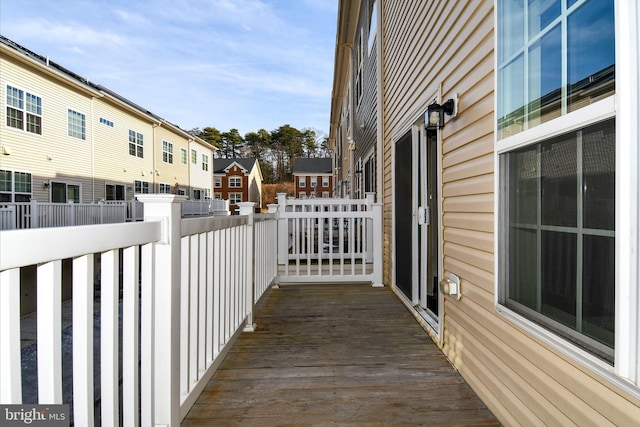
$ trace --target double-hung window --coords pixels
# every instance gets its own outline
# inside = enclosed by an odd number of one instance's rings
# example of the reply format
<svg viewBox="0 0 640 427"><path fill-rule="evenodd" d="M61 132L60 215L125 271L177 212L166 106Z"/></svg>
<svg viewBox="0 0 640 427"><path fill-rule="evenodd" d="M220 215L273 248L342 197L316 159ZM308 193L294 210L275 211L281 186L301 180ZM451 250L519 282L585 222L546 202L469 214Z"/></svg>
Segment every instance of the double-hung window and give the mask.
<svg viewBox="0 0 640 427"><path fill-rule="evenodd" d="M143 135L133 130L129 130L129 154L143 159L144 155Z"/></svg>
<svg viewBox="0 0 640 427"><path fill-rule="evenodd" d="M187 150L183 148L181 148L180 151L181 164L187 164Z"/></svg>
<svg viewBox="0 0 640 427"><path fill-rule="evenodd" d="M192 164L196 164L198 163L197 158L197 151L193 149L191 149L191 162Z"/></svg>
<svg viewBox="0 0 640 427"><path fill-rule="evenodd" d="M158 186L159 191L158 192L162 194L170 194L171 192L171 188L170 184L163 183L159 183L159 188Z"/></svg>
<svg viewBox="0 0 640 427"><path fill-rule="evenodd" d="M301 177L298 178L299 187L306 187L306 177L301 176Z"/></svg>
<svg viewBox="0 0 640 427"><path fill-rule="evenodd" d="M242 202L242 193L229 193L229 203L235 205L236 205L241 202Z"/></svg>
<svg viewBox="0 0 640 427"><path fill-rule="evenodd" d="M84 140L86 139L86 118L85 114L75 111L71 109L68 109L68 136L78 138Z"/></svg>
<svg viewBox="0 0 640 427"><path fill-rule="evenodd" d="M209 169L209 156L205 154L202 154L202 170L204 171L208 171Z"/></svg>
<svg viewBox="0 0 640 427"><path fill-rule="evenodd" d="M6 100L6 125L18 129L37 134L42 134L42 98L9 85L7 85Z"/></svg>
<svg viewBox="0 0 640 427"><path fill-rule="evenodd" d="M165 140L163 140L162 153L163 162L173 164L173 144Z"/></svg>
<svg viewBox="0 0 640 427"><path fill-rule="evenodd" d="M240 188L242 185L242 181L241 177L235 176L231 176L233 177L229 177L229 187L236 188Z"/></svg>
<svg viewBox="0 0 640 427"><path fill-rule="evenodd" d="M613 0L498 0L498 58L497 122L498 136L497 149L499 164L499 248L498 303L503 307L544 328L559 342L570 343L610 364L614 364L615 300L616 128L613 96L615 89L615 40Z"/></svg>
<svg viewBox="0 0 640 427"><path fill-rule="evenodd" d="M5 170L0 170L0 202L28 202L31 200L32 192L32 176L30 173Z"/></svg>
<svg viewBox="0 0 640 427"><path fill-rule="evenodd" d="M135 194L145 194L149 193L149 182L147 181L135 180L134 183L134 190Z"/></svg>

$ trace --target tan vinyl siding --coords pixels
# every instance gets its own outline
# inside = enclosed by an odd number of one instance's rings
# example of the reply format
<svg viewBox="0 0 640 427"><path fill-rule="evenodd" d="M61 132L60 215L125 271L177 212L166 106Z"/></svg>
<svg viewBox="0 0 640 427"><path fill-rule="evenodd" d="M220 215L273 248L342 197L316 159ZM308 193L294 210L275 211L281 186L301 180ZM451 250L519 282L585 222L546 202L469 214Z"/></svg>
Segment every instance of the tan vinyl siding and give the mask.
<svg viewBox="0 0 640 427"><path fill-rule="evenodd" d="M134 180L150 182L150 186L154 182L153 169L153 156L154 152L153 139L153 127L150 121L138 118L101 99L95 100L94 109L95 115L94 120L96 145L95 152L95 176L100 185L97 189L98 198L104 198L105 182L124 185L126 190L126 198L131 199L134 195ZM143 135L143 159L129 154L129 129ZM113 128L100 123L101 117L113 122Z"/></svg>
<svg viewBox="0 0 640 427"><path fill-rule="evenodd" d="M93 197L92 164L92 117L91 98L71 87L52 80L36 69L17 62L13 57L3 54L0 58L0 72L2 118L0 138L0 144L10 150L11 155L3 155L0 159L0 168L32 173L33 191L33 198L44 203L49 201L49 190L43 189L42 183L51 179L63 182L71 182L81 185L81 202L91 202ZM42 98L42 135L14 129L6 126L6 92L7 84ZM85 114L86 136L84 140L68 136L67 121L67 111L69 109Z"/></svg>
<svg viewBox="0 0 640 427"><path fill-rule="evenodd" d="M637 425L640 418L640 402L637 397L620 388L498 314L495 305L495 258L494 129L494 26L493 1L458 2L389 0L382 2L383 49L384 209L384 282L393 283L393 195L392 163L394 143L423 113L434 94L440 93L442 102L457 92L459 112L456 118L448 120L440 132L442 269L444 274L454 273L461 278L462 300L445 297L441 310L441 347L447 356L504 425Z"/></svg>
<svg viewBox="0 0 640 427"><path fill-rule="evenodd" d="M189 193L189 172L190 156L187 165L180 164L180 148L190 150L188 140L183 136L171 131L170 129L164 126L157 126L155 129L155 139L154 143L155 151L155 167L157 171L155 179L156 183L170 184L172 191L177 182L180 188ZM163 161L163 140L173 144L173 163L171 164ZM158 192L157 185L153 192ZM210 158L210 169L212 166L212 162Z"/></svg>

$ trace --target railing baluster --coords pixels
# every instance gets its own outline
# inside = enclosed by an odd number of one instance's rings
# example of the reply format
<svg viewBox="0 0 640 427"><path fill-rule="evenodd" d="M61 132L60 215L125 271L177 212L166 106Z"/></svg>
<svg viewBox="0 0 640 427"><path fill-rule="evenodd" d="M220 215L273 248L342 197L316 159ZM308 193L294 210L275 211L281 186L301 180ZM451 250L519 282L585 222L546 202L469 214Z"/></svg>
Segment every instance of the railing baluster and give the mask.
<svg viewBox="0 0 640 427"><path fill-rule="evenodd" d="M197 373L199 379L206 368L206 340L207 300L208 300L207 289L207 233L201 233L198 237L199 248L198 271L198 305L197 340Z"/></svg>
<svg viewBox="0 0 640 427"><path fill-rule="evenodd" d="M37 270L37 334L38 356L38 401L42 404L62 404L62 386L61 303L61 273L62 269L60 260L57 260L38 265Z"/></svg>
<svg viewBox="0 0 640 427"><path fill-rule="evenodd" d="M199 299L199 263L200 259L199 252L199 235L197 234L189 237L190 246L189 259L187 263L188 269L189 280L187 288L188 292L187 320L188 328L187 338L188 340L188 353L186 357L188 360L188 392L198 380L198 357L199 353L198 344Z"/></svg>
<svg viewBox="0 0 640 427"><path fill-rule="evenodd" d="M119 390L118 333L118 324L119 320L118 309L119 292L118 279L118 249L101 253L101 286L100 290L101 310L100 320L101 328L101 410L102 424L108 426L119 426L119 401L118 394Z"/></svg>
<svg viewBox="0 0 640 427"><path fill-rule="evenodd" d="M91 427L94 423L94 368L93 364L94 350L93 346L94 310L93 255L84 255L73 260L72 301L73 339L73 385L74 425Z"/></svg>
<svg viewBox="0 0 640 427"><path fill-rule="evenodd" d="M123 366L122 370L123 398L123 425L134 427L140 425L139 418L139 406L138 402L139 390L138 378L139 374L139 284L138 276L139 268L139 254L137 245L123 249L123 335L122 340L123 350L122 354Z"/></svg>
<svg viewBox="0 0 640 427"><path fill-rule="evenodd" d="M142 246L141 255L141 330L141 347L140 351L141 355L141 382L140 386L141 394L141 403L140 420L142 426L151 426L155 424L154 412L155 410L155 382L154 377L155 367L154 362L155 342L154 338L155 334L154 326L155 308L154 297L155 245L151 243Z"/></svg>
<svg viewBox="0 0 640 427"><path fill-rule="evenodd" d="M6 404L22 404L21 354L20 327L20 268L0 272L0 379L0 401Z"/></svg>
<svg viewBox="0 0 640 427"><path fill-rule="evenodd" d="M189 269L191 254L190 236L180 238L181 250L181 256L180 261L181 265L180 294L180 347L179 351L180 357L180 395L188 395L190 378L190 360L189 356L190 344L190 339L189 330L190 326L189 317L190 291L190 280Z"/></svg>
<svg viewBox="0 0 640 427"><path fill-rule="evenodd" d="M210 231L206 233L206 245L207 249L206 254L206 318L206 339L204 345L206 352L205 356L206 360L205 363L207 363L214 360L215 356L214 344L215 342L215 324L216 326L214 307L214 274L215 258L218 254L214 250L214 231Z"/></svg>

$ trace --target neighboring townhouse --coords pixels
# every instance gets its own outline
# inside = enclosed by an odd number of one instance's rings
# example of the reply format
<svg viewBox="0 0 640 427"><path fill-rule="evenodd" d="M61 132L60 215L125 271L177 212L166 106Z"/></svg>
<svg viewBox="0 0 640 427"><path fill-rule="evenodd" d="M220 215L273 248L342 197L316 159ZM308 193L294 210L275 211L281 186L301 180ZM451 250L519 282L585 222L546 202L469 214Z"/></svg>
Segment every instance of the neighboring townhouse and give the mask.
<svg viewBox="0 0 640 427"><path fill-rule="evenodd" d="M234 213L238 207L236 203L250 201L256 203L256 210L260 210L262 206L262 182L263 178L259 163L256 159L234 158L229 159L213 159L214 199L229 200L230 210Z"/></svg>
<svg viewBox="0 0 640 427"><path fill-rule="evenodd" d="M334 166L336 173L335 190L345 197L363 198L367 192L378 192L377 185L379 180L377 167L381 154L377 150L378 146L377 141L382 137L378 133L378 100L379 82L377 78L379 65L378 58L377 26L378 4L377 0L352 1L342 9L338 19L339 30L335 57L336 73L345 77L334 81L329 141L335 147Z"/></svg>
<svg viewBox="0 0 640 427"><path fill-rule="evenodd" d="M34 200L41 202L97 202L101 200L130 200L138 193L160 192L189 194L190 184L189 163L181 163L181 150L188 150L191 143L207 146L205 142L104 87L90 82L48 59L33 52L0 35L0 103L3 117L0 129L0 202L20 202ZM199 188L206 189L205 180L197 176Z"/></svg>
<svg viewBox="0 0 640 427"><path fill-rule="evenodd" d="M209 144L200 142L192 139L189 144L189 151L180 149L180 154L181 162L189 163L190 167L190 180L191 188L189 197L194 200L203 200L212 198L213 156L213 152L214 148Z"/></svg>
<svg viewBox="0 0 640 427"><path fill-rule="evenodd" d="M640 419L640 260L638 256L640 217L638 201L640 41L638 29L640 10L635 0L493 1L464 2L377 0L378 84L378 152L384 153L378 187L384 206L384 279L500 421L506 425L636 425ZM344 118L357 115L351 83L355 69L349 58L357 53L357 43L350 44L360 25L354 16L367 1L340 1L331 123L331 146L338 154L345 139Z"/></svg>
<svg viewBox="0 0 640 427"><path fill-rule="evenodd" d="M328 198L333 197L333 171L332 167L333 161L331 158L296 158L292 173L294 178L295 186L295 198Z"/></svg>

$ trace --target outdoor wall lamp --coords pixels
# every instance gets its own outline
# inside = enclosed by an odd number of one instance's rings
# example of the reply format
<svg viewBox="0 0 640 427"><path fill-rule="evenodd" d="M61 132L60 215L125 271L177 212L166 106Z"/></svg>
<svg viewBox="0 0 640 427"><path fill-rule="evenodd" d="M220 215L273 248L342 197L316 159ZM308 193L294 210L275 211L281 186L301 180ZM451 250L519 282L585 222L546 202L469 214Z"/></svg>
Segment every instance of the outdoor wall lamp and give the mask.
<svg viewBox="0 0 640 427"><path fill-rule="evenodd" d="M438 129L444 127L444 118L445 114L450 116L454 116L456 112L456 103L455 98L449 99L441 105L435 102L431 104L427 107L427 111L425 115L425 123L427 129Z"/></svg>
<svg viewBox="0 0 640 427"><path fill-rule="evenodd" d="M48 182L43 182L42 186L44 190L45 189L48 189L50 187L50 183Z"/></svg>

